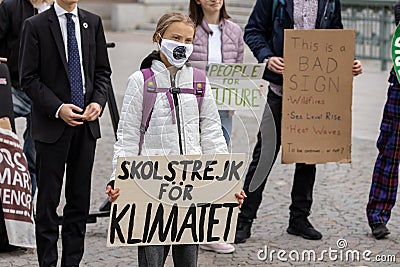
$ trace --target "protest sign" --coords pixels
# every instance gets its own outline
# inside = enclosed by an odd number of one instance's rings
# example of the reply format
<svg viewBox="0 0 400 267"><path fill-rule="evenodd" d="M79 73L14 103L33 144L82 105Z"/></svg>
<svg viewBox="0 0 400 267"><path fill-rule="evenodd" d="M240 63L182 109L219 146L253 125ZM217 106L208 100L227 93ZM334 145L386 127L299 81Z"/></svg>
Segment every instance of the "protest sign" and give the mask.
<svg viewBox="0 0 400 267"><path fill-rule="evenodd" d="M283 88L282 133L282 163L290 163L299 162L306 163L351 162L351 127L352 83L353 79L352 70L354 58L354 50L355 30L285 30L284 56L285 66Z"/></svg>
<svg viewBox="0 0 400 267"><path fill-rule="evenodd" d="M182 156L176 155L162 156L119 158L117 164L115 187L120 188L120 197L111 205L110 220L106 246L160 245L175 244L189 244L230 242L234 241L238 210L238 202L234 194L240 192L242 183L241 178L245 172L244 154L220 154L216 155L188 155Z"/></svg>
<svg viewBox="0 0 400 267"><path fill-rule="evenodd" d="M392 39L392 55L393 65L396 75L397 79L400 80L399 78L400 76L400 25L397 25L397 26Z"/></svg>
<svg viewBox="0 0 400 267"><path fill-rule="evenodd" d="M33 248L36 247L35 236L35 227L33 217L33 209L31 191L31 182L28 170L28 165L17 136L9 130L0 128L0 198L9 244L16 246Z"/></svg>
<svg viewBox="0 0 400 267"><path fill-rule="evenodd" d="M265 68L265 64L238 63L224 64L211 63L208 68L207 75L211 84L211 87L219 110L258 110L263 107L260 91L260 85L262 82L262 77Z"/></svg>

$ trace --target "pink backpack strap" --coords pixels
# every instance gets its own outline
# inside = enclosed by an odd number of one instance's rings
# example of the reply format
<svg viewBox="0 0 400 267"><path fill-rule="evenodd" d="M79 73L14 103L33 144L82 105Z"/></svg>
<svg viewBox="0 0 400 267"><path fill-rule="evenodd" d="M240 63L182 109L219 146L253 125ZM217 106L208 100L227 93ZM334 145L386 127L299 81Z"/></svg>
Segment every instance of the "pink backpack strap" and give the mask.
<svg viewBox="0 0 400 267"><path fill-rule="evenodd" d="M138 155L141 155L143 143L144 143L144 136L149 124L150 117L156 100L157 94L157 90L156 92L157 87L155 78L154 74L150 68L142 69L141 71L144 77L143 97L142 108L142 116L141 120L140 131L139 148Z"/></svg>
<svg viewBox="0 0 400 267"><path fill-rule="evenodd" d="M175 114L175 109L172 97L169 88L157 88L157 86L153 71L149 68L143 69L141 71L144 77L143 99L142 106L142 116L141 120L140 131L139 148L138 155L141 155L143 145L144 141L144 136L148 128L151 115L156 99L158 92L165 92L171 109L172 115L172 121L175 125L176 121ZM181 89L181 93L188 93L195 94L198 104L199 113L201 112L202 102L204 97L206 85L206 73L199 69L193 68L193 89Z"/></svg>
<svg viewBox="0 0 400 267"><path fill-rule="evenodd" d="M197 100L198 104L199 113L200 115L203 100L206 88L206 73L202 70L193 67L193 86Z"/></svg>

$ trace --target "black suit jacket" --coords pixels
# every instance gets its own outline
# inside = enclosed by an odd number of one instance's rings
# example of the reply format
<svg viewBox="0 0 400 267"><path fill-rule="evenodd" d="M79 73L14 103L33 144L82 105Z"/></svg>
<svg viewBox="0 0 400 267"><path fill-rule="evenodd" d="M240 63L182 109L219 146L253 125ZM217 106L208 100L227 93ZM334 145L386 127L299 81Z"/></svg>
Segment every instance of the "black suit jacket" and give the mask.
<svg viewBox="0 0 400 267"><path fill-rule="evenodd" d="M20 38L21 28L24 20L32 16L37 13L29 0L4 0L0 5L0 57L8 58L7 64L10 72L12 86L17 89L20 89L18 69L18 62Z"/></svg>
<svg viewBox="0 0 400 267"><path fill-rule="evenodd" d="M55 142L62 134L67 124L61 119L55 118L56 110L64 103L70 103L70 85L65 48L59 22L53 5L49 10L26 20L22 30L19 66L21 87L32 100L32 135L34 140L49 143ZM110 77L111 73L102 23L100 17L82 9L78 9L81 34L81 45L83 65L85 80L85 106L92 102L96 102L104 108L107 98L107 92L111 84ZM94 138L100 138L99 121L89 122L90 129Z"/></svg>

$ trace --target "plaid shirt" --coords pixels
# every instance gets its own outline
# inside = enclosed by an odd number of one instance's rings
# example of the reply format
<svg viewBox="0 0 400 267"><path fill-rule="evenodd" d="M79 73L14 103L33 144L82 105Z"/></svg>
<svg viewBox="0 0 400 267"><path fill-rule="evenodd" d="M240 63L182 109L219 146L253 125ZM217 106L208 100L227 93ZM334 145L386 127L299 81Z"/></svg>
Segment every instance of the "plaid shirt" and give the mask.
<svg viewBox="0 0 400 267"><path fill-rule="evenodd" d="M294 29L304 29L306 30L311 29L315 29L316 19L317 19L318 5L318 0L295 0L293 1L294 7L293 13L294 21Z"/></svg>

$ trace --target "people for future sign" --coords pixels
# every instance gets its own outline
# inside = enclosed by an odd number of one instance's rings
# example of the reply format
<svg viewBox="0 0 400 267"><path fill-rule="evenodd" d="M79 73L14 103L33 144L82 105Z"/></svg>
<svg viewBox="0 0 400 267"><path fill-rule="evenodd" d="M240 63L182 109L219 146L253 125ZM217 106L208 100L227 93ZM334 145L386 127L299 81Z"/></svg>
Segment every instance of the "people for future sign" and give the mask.
<svg viewBox="0 0 400 267"><path fill-rule="evenodd" d="M306 163L351 162L351 131L352 83L353 79L352 70L354 59L354 50L355 30L285 30L284 56L285 64L285 70L283 76L282 142L282 163L290 163L299 162Z"/></svg>
<svg viewBox="0 0 400 267"><path fill-rule="evenodd" d="M119 158L117 164L115 187L120 188L120 196L111 206L109 229L107 237L107 246L118 246L184 244L215 243L224 242L233 243L235 234L238 210L238 202L234 194L240 192L242 185L241 179L245 170L245 154L218 154L216 155L178 155Z"/></svg>
<svg viewBox="0 0 400 267"><path fill-rule="evenodd" d="M234 63L230 64L223 64L211 63L208 68L207 75L211 84L216 103L219 110L259 110L262 105L260 86L265 67L265 64Z"/></svg>

